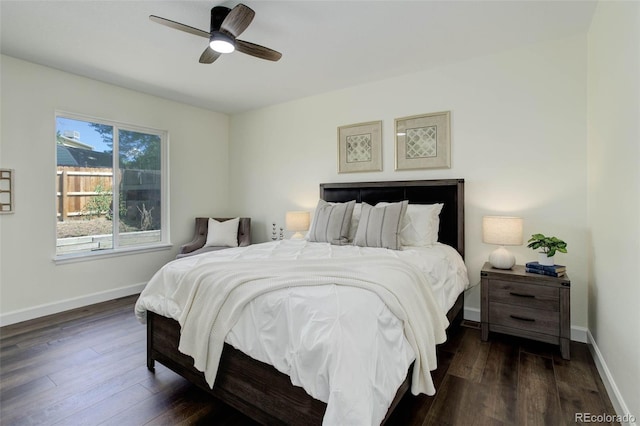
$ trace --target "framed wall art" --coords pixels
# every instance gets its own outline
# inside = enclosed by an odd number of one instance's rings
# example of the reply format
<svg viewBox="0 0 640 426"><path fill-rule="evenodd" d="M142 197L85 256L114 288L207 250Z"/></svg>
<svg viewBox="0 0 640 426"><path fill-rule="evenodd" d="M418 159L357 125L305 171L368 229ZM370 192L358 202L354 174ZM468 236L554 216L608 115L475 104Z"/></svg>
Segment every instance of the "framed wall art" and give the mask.
<svg viewBox="0 0 640 426"><path fill-rule="evenodd" d="M14 213L14 171L11 169L0 169L0 214L7 213Z"/></svg>
<svg viewBox="0 0 640 426"><path fill-rule="evenodd" d="M382 127L382 121L372 121L374 122L360 123L338 127L338 173L344 173L357 172L382 171L381 149Z"/></svg>
<svg viewBox="0 0 640 426"><path fill-rule="evenodd" d="M450 111L406 117L395 119L396 148L395 159L395 170L401 170L444 168L450 168L451 157L450 150Z"/></svg>

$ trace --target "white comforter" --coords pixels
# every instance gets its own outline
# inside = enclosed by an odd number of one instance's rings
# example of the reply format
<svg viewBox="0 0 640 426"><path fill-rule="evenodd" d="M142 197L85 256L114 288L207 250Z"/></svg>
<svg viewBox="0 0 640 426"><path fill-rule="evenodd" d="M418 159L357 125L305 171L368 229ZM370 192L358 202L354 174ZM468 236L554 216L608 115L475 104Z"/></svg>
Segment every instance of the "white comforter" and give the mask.
<svg viewBox="0 0 640 426"><path fill-rule="evenodd" d="M204 371L209 384L213 384L223 341L289 375L294 385L302 386L310 395L327 403L324 424L380 424L411 363L415 358L412 392L433 394L434 390L429 371L436 368L435 344L444 342L447 323L444 313L468 284L464 263L452 248L442 245L416 250L397 251L286 240L184 258L167 264L150 281L136 305L136 313L142 322L147 309L178 320L182 328L180 350L194 357L196 368Z"/></svg>

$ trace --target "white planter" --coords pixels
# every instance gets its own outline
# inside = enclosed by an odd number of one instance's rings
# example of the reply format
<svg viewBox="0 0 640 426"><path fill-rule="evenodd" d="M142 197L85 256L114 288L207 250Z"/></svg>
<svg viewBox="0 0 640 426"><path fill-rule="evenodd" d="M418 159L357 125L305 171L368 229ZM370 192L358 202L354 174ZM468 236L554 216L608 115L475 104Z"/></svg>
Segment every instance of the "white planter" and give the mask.
<svg viewBox="0 0 640 426"><path fill-rule="evenodd" d="M542 265L548 266L552 266L555 264L554 261L554 257L549 257L544 253L539 253L539 264Z"/></svg>

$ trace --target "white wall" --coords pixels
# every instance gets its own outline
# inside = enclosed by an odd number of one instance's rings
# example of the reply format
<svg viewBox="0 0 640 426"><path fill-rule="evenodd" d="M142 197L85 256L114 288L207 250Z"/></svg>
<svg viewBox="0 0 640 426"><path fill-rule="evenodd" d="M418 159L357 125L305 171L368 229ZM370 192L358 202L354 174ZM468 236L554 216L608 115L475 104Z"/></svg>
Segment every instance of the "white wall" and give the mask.
<svg viewBox="0 0 640 426"><path fill-rule="evenodd" d="M640 2L613 2L605 1L598 4L588 35L588 171L589 181L588 220L592 232L589 243L590 276L589 285L589 329L609 370L610 378L618 386L613 391L612 400L621 402L618 408L619 414L631 413L640 421L640 167Z"/></svg>
<svg viewBox="0 0 640 426"><path fill-rule="evenodd" d="M0 295L0 310L5 323L7 318L22 319L34 313L44 313L97 301L139 289L161 265L175 256L177 246L191 240L195 215L231 214L228 205L228 116L143 94L8 57L2 55L1 70L2 101L0 166L16 169L16 213L0 216ZM117 121L166 130L170 139L170 226L173 249L169 250L61 265L54 264L56 230L55 189L55 113L56 109Z"/></svg>
<svg viewBox="0 0 640 426"><path fill-rule="evenodd" d="M466 260L472 283L478 283L480 267L494 248L481 242L481 217L486 214L523 215L526 236L538 232L559 236L568 242L569 255L559 255L556 261L567 265L572 282L572 324L583 328L587 325L586 111L586 36L577 36L562 40L539 44L400 77L302 99L232 116L230 147L230 183L234 209L252 218L252 235L257 242L270 239L272 221L283 226L285 210L313 209L318 198L318 184L324 182L456 178L466 179ZM452 168L443 170L394 171L394 118L444 110L451 110L452 140ZM383 172L337 174L337 126L373 120L383 120ZM519 264L535 259L536 255L524 246L513 248ZM479 309L479 290L477 286L467 297L467 308Z"/></svg>

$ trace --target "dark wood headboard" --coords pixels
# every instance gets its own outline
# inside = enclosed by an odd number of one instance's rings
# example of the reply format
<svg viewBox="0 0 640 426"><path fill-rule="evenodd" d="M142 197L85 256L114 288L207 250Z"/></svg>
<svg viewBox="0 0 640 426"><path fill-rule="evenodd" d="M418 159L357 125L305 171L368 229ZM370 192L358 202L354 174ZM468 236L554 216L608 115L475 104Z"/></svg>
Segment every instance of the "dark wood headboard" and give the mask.
<svg viewBox="0 0 640 426"><path fill-rule="evenodd" d="M394 202L406 200L414 204L423 204L444 203L440 216L439 241L455 248L464 258L464 179L444 179L440 180L389 181L375 182L333 183L320 183L320 199L332 202L343 202L354 200L374 205L379 202Z"/></svg>

